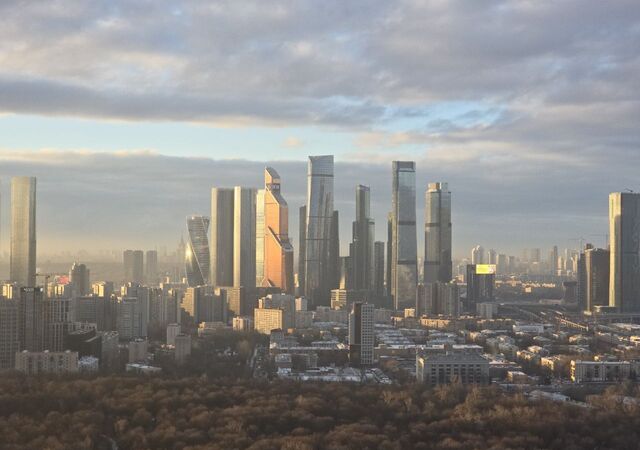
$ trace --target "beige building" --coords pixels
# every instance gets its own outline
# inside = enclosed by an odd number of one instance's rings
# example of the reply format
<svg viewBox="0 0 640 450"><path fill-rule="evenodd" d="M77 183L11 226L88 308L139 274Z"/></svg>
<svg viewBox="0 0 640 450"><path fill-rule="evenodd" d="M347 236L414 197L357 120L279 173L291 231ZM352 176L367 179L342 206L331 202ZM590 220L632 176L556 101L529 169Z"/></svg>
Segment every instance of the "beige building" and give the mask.
<svg viewBox="0 0 640 450"><path fill-rule="evenodd" d="M284 315L284 311L281 309L268 309L256 308L254 311L254 322L255 330L260 333L269 335L273 329L283 329Z"/></svg>
<svg viewBox="0 0 640 450"><path fill-rule="evenodd" d="M249 331L253 330L253 321L251 318L242 316L243 317L234 317L233 320L232 325L234 330L239 331Z"/></svg>
<svg viewBox="0 0 640 450"><path fill-rule="evenodd" d="M15 369L28 375L47 374L60 374L78 372L78 353L69 351L61 352L51 352L47 351L41 352L30 352L26 350L15 354Z"/></svg>

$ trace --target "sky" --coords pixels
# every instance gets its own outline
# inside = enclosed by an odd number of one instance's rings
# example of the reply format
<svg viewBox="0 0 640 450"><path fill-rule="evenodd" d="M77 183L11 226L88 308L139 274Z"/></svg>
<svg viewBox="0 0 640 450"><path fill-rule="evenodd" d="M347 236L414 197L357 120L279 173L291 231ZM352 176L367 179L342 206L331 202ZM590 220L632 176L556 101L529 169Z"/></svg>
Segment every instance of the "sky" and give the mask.
<svg viewBox="0 0 640 450"><path fill-rule="evenodd" d="M427 182L448 181L453 197L454 255L466 256L475 244L516 255L522 247L576 247L579 238L606 245L608 192L640 188L638 172L640 165L640 2L628 0L504 1L409 0L403 1L197 1L55 0L0 2L0 191L2 195L0 250L8 250L9 178L18 175L38 176L38 243L40 252L82 249L176 247L189 213L209 214L210 187L240 185L260 187L264 165L273 165L283 177L283 192L290 205L292 237L297 241L297 208L304 203L307 155L335 154L336 203L341 215L341 240L344 248L349 241L356 184L370 184L377 239L385 240L391 188L391 160L414 160L417 164L417 216L421 224Z"/></svg>

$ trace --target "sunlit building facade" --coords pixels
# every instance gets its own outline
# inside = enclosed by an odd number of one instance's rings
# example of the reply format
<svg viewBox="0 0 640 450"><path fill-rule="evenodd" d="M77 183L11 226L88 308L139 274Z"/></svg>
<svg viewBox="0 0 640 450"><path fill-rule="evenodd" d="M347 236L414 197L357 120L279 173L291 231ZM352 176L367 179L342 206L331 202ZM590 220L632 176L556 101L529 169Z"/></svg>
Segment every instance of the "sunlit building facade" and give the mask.
<svg viewBox="0 0 640 450"><path fill-rule="evenodd" d="M257 206L257 211L264 213L262 218L258 213L257 224L258 233L262 233L262 240L257 239L258 245L262 244L262 248L258 247L256 252L258 260L262 255L263 265L263 277L260 285L267 287L278 287L287 293L293 293L294 288L293 271L293 249L288 234L288 205L280 193L281 179L277 172L268 166L265 170L265 187L262 198L258 196L258 203L263 202Z"/></svg>
<svg viewBox="0 0 640 450"><path fill-rule="evenodd" d="M32 287L36 286L36 177L14 177L11 181L11 244L10 267L10 279L21 287L25 286Z"/></svg>
<svg viewBox="0 0 640 450"><path fill-rule="evenodd" d="M633 313L640 312L640 193L611 193L609 199L610 251L610 266L609 305L617 308L620 313Z"/></svg>

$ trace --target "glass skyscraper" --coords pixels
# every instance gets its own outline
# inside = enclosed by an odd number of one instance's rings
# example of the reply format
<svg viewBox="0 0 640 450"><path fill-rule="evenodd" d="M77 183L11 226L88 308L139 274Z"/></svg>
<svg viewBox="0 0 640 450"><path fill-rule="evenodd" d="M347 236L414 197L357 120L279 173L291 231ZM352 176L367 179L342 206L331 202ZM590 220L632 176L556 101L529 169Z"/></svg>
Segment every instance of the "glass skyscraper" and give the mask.
<svg viewBox="0 0 640 450"><path fill-rule="evenodd" d="M415 162L403 161L394 161L392 165L392 199L391 228L392 242L391 249L392 253L390 258L391 264L390 270L391 280L390 287L395 309L400 310L407 308L412 308L416 307L417 281L417 245L416 222L415 185Z"/></svg>
<svg viewBox="0 0 640 450"><path fill-rule="evenodd" d="M425 252L424 275L424 283L449 282L452 278L452 234L451 211L451 194L448 189L447 183L429 183L425 196Z"/></svg>
<svg viewBox="0 0 640 450"><path fill-rule="evenodd" d="M640 312L640 193L611 193L609 197L610 252L610 268L609 305L615 307L620 313L635 313Z"/></svg>
<svg viewBox="0 0 640 450"><path fill-rule="evenodd" d="M234 189L228 188L213 188L211 199L211 214L210 263L211 271L210 284L217 287L224 286L233 286L234 278L234 252Z"/></svg>
<svg viewBox="0 0 640 450"><path fill-rule="evenodd" d="M185 261L185 268L188 285L191 287L201 286L206 284L208 280L210 269L210 253L208 237L208 231L210 222L209 218L204 216L195 215L187 218L187 222L188 240L186 248Z"/></svg>
<svg viewBox="0 0 640 450"><path fill-rule="evenodd" d="M10 281L17 283L19 287L35 287L36 283L36 177L14 177L11 181L11 244L10 267Z"/></svg>
<svg viewBox="0 0 640 450"><path fill-rule="evenodd" d="M374 287L374 264L373 266L375 226L373 219L370 216L370 188L359 184L356 188L356 219L353 223L352 234L353 232L353 240L351 248L351 253L353 272L352 277L353 285L353 289L360 290L372 291Z"/></svg>
<svg viewBox="0 0 640 450"><path fill-rule="evenodd" d="M305 219L304 278L304 294L312 306L328 305L330 296L330 270L329 266L332 224L333 220L334 160L333 155L326 155L322 156L310 156L308 161L306 215Z"/></svg>

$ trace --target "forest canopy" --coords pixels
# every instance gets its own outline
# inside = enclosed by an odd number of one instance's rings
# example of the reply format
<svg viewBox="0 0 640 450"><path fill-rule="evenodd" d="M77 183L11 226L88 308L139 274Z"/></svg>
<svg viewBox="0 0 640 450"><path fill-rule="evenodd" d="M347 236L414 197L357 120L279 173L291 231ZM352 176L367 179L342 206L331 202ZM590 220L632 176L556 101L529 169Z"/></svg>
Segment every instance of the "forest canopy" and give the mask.
<svg viewBox="0 0 640 450"><path fill-rule="evenodd" d="M601 401L596 407L586 408L544 401L531 401L519 395L507 395L492 387L471 388L455 385L430 390L420 385L395 386L274 382L211 380L205 377L176 379L114 376L91 379L59 379L12 376L0 378L0 434L3 449L75 449L110 448L114 442L120 449L249 449L255 450L370 449L535 449L637 448L640 426L640 412L618 401ZM620 398L610 393L610 399Z"/></svg>

